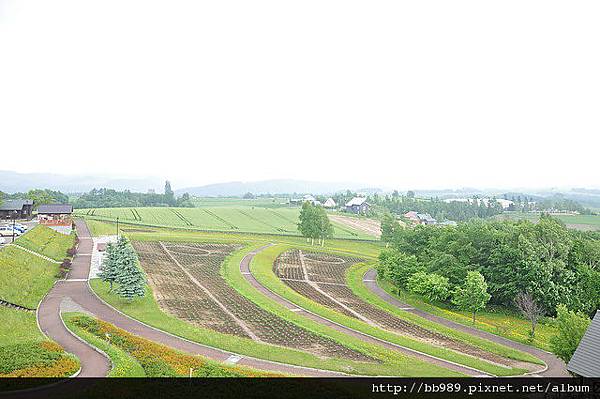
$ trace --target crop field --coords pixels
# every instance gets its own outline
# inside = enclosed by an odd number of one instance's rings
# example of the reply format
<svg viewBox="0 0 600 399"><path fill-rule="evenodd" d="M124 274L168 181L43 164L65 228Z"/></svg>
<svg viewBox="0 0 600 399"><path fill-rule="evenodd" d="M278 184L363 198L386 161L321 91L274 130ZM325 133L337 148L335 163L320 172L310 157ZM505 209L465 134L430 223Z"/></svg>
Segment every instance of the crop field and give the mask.
<svg viewBox="0 0 600 399"><path fill-rule="evenodd" d="M299 235L297 228L300 208L274 208L243 206L213 206L211 207L189 208L107 208L79 209L75 211L76 215L91 219L113 221L118 217L120 221L132 224L228 232L243 232L267 234ZM332 220L335 238L360 239L376 239L373 235L347 225L342 224Z"/></svg>
<svg viewBox="0 0 600 399"><path fill-rule="evenodd" d="M514 365L513 361L444 335L412 323L364 301L353 293L347 285L345 280L346 270L354 264L362 261L361 259L322 253L308 252L297 250L290 250L279 255L273 266L274 273L287 285L301 295L350 317L356 318L374 326L419 340L435 346L444 347L465 354L477 357L493 363L504 365L508 367Z"/></svg>
<svg viewBox="0 0 600 399"><path fill-rule="evenodd" d="M559 214L551 216L563 222L567 227L579 230L589 231L590 230L600 230L600 215L564 215ZM499 219L506 220L528 220L535 223L539 220L539 214L529 212L525 213L521 212L505 212L497 216Z"/></svg>
<svg viewBox="0 0 600 399"><path fill-rule="evenodd" d="M223 333L252 339L259 342L305 351L322 357L339 358L361 361L373 361L368 356L348 348L330 339L308 331L261 308L231 287L220 274L220 268L226 257L241 246L234 244L173 243L166 242L134 241L133 245L139 255L141 264L148 276L149 283L152 287L159 306L165 311L176 317L198 326Z"/></svg>

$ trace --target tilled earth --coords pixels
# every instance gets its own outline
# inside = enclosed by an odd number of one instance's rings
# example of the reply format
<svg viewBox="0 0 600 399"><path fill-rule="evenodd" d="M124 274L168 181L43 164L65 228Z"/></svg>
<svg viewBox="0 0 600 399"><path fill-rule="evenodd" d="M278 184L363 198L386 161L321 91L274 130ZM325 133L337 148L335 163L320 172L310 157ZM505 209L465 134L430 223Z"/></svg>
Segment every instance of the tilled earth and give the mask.
<svg viewBox="0 0 600 399"><path fill-rule="evenodd" d="M242 246L231 244L165 243L137 241L132 243L139 255L141 264L147 274L159 306L170 314L193 324L227 334L255 339L261 342L306 351L322 357L334 357L360 361L375 361L362 353L346 347L330 339L308 331L258 306L231 287L220 274L220 269L226 257ZM193 278L197 281L202 287L193 282ZM194 278L188 276L184 270Z"/></svg>
<svg viewBox="0 0 600 399"><path fill-rule="evenodd" d="M382 328L415 338L432 344L450 349L495 363L507 366L515 365L515 362L510 360L412 323L364 301L353 293L351 289L346 285L345 272L350 266L364 260L356 258L295 250L291 250L281 254L276 260L274 266L274 272L283 282L302 295L316 302L333 309L350 317L358 318L355 312Z"/></svg>

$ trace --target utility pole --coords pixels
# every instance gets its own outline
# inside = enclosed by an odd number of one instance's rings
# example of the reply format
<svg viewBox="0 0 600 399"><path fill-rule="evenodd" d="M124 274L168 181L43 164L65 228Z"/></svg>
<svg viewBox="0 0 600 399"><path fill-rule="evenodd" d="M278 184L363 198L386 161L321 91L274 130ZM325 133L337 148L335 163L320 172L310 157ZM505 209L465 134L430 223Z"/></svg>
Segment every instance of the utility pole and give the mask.
<svg viewBox="0 0 600 399"><path fill-rule="evenodd" d="M15 216L13 213L13 218L12 235L12 241L14 244L15 238Z"/></svg>
<svg viewBox="0 0 600 399"><path fill-rule="evenodd" d="M119 235L119 217L117 217L116 220L117 237L118 239Z"/></svg>

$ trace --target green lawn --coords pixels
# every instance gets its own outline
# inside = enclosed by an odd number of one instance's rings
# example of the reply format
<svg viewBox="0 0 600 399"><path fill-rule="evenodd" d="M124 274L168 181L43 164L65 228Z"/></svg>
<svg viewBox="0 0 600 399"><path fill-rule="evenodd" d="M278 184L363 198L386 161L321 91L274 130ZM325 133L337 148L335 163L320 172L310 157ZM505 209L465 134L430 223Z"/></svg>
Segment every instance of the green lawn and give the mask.
<svg viewBox="0 0 600 399"><path fill-rule="evenodd" d="M46 256L57 261L62 261L67 255L67 250L72 247L75 241L75 234L67 235L59 233L52 229L42 225L38 225L20 237L15 242L16 244Z"/></svg>
<svg viewBox="0 0 600 399"><path fill-rule="evenodd" d="M32 309L36 308L39 302L51 288L56 279L56 275L59 269L59 265L46 260L17 248L9 246L0 249L0 299Z"/></svg>
<svg viewBox="0 0 600 399"><path fill-rule="evenodd" d="M278 245L269 248L256 255L251 265L252 272L258 281L269 289L302 307L336 322L376 337L435 356L497 375L518 375L524 373L523 369L509 369L491 364L478 359L439 347L435 347L413 339L371 326L361 321L339 313L302 296L283 283L272 271L272 266L277 256L281 253L293 247L286 245ZM538 364L542 362L528 354L517 351L483 340L490 351L502 354L518 360L534 362ZM478 343L477 339L472 339L470 343ZM438 331L444 333L444 329L439 327ZM458 336L462 335L458 332L452 332ZM464 336L465 341L470 339Z"/></svg>
<svg viewBox="0 0 600 399"><path fill-rule="evenodd" d="M454 309L442 304L432 304L426 301L418 295L402 291L398 294L397 289L388 282L380 279L377 283L390 294L402 301L410 305L438 316L443 317L456 322L496 334L515 341L534 346L547 351L551 351L549 343L550 337L556 334L556 329L551 325L547 323L540 323L536 328L536 336L534 340L530 342L528 333L531 327L529 322L518 315L507 311L485 311L477 313L475 326L472 322L472 314Z"/></svg>
<svg viewBox="0 0 600 399"><path fill-rule="evenodd" d="M147 226L169 227L182 229L203 230L226 232L289 235L299 235L297 227L300 208L251 206L241 205L204 206L197 208L166 208L162 207L134 208L107 208L79 209L75 211L76 215L87 219L113 221L118 217L120 222L131 224ZM353 228L332 222L334 229L334 238L374 240L372 236Z"/></svg>

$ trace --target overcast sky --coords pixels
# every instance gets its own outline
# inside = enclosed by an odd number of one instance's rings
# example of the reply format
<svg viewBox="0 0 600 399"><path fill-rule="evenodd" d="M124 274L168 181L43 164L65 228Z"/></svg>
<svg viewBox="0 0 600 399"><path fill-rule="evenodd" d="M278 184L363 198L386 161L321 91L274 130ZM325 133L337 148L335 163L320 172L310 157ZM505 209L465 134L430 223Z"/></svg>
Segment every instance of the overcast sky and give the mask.
<svg viewBox="0 0 600 399"><path fill-rule="evenodd" d="M323 1L172 1L0 0L0 170L75 174L88 173L169 178L180 186L235 180L291 178L325 181L354 181L399 188L555 186L600 186L598 160L600 137L600 2L595 1Z"/></svg>

